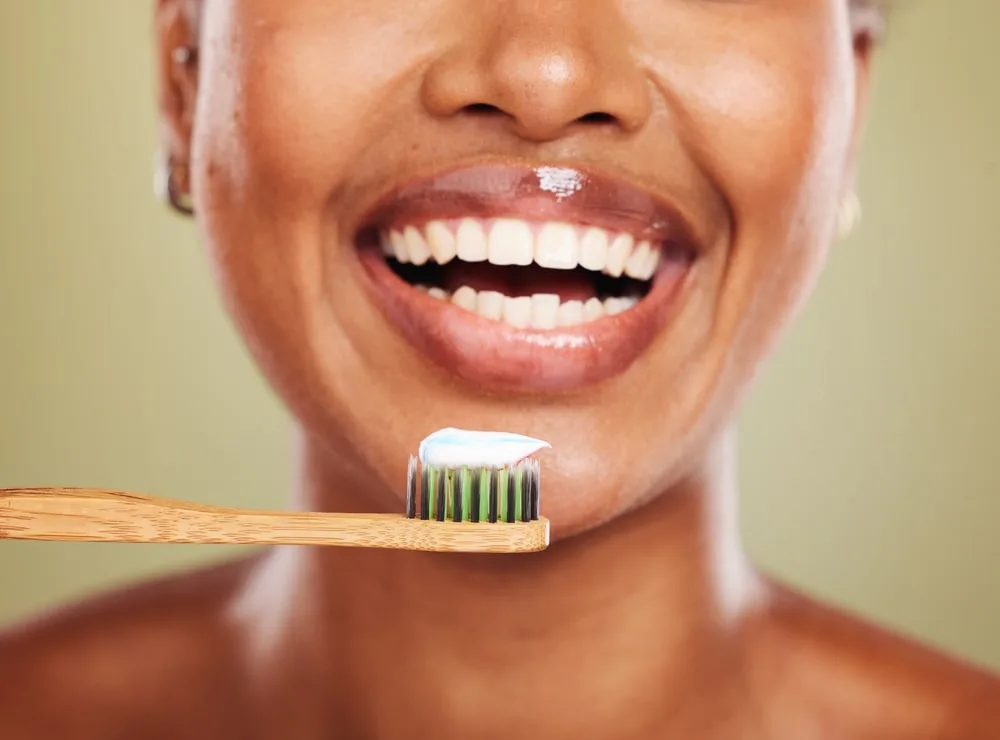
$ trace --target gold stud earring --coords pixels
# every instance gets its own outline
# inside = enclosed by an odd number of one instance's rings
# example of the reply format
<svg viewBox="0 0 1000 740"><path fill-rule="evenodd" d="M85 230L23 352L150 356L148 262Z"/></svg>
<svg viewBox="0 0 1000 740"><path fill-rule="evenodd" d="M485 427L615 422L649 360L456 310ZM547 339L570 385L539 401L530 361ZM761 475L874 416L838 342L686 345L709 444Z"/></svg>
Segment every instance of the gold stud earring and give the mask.
<svg viewBox="0 0 1000 740"><path fill-rule="evenodd" d="M837 234L839 239L845 239L852 234L861 219L862 211L861 204L859 199L855 192L851 189L843 198L838 208L837 217Z"/></svg>
<svg viewBox="0 0 1000 740"><path fill-rule="evenodd" d="M154 177L154 187L157 197L181 215L190 216L194 214L193 202L189 190L189 174L187 165L178 163L171 156L164 156L156 167Z"/></svg>

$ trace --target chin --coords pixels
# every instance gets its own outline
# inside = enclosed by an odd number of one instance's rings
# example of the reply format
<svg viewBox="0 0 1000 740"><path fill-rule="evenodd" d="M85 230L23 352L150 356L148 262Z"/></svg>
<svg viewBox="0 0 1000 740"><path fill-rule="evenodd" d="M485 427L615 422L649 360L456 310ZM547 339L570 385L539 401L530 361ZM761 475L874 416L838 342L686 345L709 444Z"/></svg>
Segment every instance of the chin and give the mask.
<svg viewBox="0 0 1000 740"><path fill-rule="evenodd" d="M551 522L553 543L580 536L641 508L660 496L666 495L698 470L701 448L683 434L690 425L680 418L669 419L657 414L628 416L614 401L560 397L510 399L504 395L491 400L432 391L434 383L424 385L425 394L434 396L429 408L416 403L417 412L398 416L394 424L379 424L369 414L352 414L348 427L352 429L350 448L344 447L342 439L332 444L329 437L315 442L318 450L337 448L336 454L323 456L335 478L339 478L347 459L359 464L350 489L359 493L348 505L356 510L404 511L406 464L424 437L446 426L475 430L514 432L548 442L552 447L536 454L541 470L541 514ZM344 430L345 417L337 416L337 429Z"/></svg>

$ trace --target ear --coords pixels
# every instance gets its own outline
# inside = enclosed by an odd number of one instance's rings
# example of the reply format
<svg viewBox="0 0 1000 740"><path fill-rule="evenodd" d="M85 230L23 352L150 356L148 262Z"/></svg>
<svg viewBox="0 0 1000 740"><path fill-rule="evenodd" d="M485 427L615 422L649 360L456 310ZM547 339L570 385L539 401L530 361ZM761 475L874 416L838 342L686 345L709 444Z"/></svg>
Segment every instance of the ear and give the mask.
<svg viewBox="0 0 1000 740"><path fill-rule="evenodd" d="M190 155L190 144L196 106L198 73L197 0L157 0L155 15L156 59L156 71L160 120L160 145L165 160L186 169Z"/></svg>

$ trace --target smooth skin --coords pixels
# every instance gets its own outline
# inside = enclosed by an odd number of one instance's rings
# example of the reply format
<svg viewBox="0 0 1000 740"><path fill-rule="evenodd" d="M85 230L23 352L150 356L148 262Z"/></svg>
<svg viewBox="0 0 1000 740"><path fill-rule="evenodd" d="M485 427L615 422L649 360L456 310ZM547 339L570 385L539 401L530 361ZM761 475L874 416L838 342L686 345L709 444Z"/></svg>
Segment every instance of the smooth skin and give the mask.
<svg viewBox="0 0 1000 740"><path fill-rule="evenodd" d="M197 217L229 311L273 386L300 421L302 460L295 505L324 510L399 510L405 462L429 424L508 429L549 440L543 488L555 544L539 556L462 557L375 551L290 549L100 597L20 625L0 638L0 736L7 740L139 738L449 740L489 738L832 740L989 740L1000 737L1000 680L792 592L755 572L742 553L737 527L732 420L757 368L810 292L833 238L837 203L851 187L866 103L877 13L841 0L432 0L159 0L156 13L164 145L175 162L188 164ZM711 239L683 305L639 363L603 386L559 395L489 394L449 376L406 345L363 291L353 235L368 208L390 189L433 171L484 160L587 165L678 203ZM188 46L199 48L196 64L173 53Z"/></svg>

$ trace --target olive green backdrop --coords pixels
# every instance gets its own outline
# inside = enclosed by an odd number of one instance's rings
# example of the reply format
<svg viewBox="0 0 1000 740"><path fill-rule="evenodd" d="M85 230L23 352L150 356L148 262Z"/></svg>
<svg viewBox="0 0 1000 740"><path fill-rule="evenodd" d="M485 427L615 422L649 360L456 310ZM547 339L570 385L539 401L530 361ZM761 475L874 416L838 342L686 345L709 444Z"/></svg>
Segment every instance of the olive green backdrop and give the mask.
<svg viewBox="0 0 1000 740"><path fill-rule="evenodd" d="M857 235L837 248L820 289L751 400L742 425L743 515L748 546L763 567L816 594L980 662L1000 668L1000 330L1000 82L1000 4L995 0L901 3L887 50L881 58L860 189L867 217ZM169 215L150 194L156 128L151 89L151 0L92 2L36 0L0 6L0 486L55 484L123 488L231 505L279 506L292 478L290 424L246 356L221 313L193 225ZM0 622L97 589L233 553L189 547L1 543L0 548Z"/></svg>

